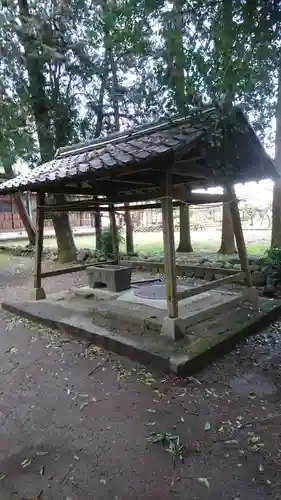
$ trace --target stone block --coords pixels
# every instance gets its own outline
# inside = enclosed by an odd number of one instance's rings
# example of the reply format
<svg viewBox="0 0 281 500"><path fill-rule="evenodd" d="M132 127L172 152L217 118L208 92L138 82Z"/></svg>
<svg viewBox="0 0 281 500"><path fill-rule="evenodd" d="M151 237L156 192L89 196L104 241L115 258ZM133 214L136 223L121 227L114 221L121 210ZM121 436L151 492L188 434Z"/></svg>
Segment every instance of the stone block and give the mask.
<svg viewBox="0 0 281 500"><path fill-rule="evenodd" d="M88 283L91 288L107 287L108 290L112 292L121 292L130 289L131 283L131 278L132 268L130 267L121 266L105 264L99 264L87 268Z"/></svg>
<svg viewBox="0 0 281 500"><path fill-rule="evenodd" d="M34 288L32 292L31 293L30 299L38 301L38 300L42 300L46 299L46 296L45 291L43 287L39 287L41 288Z"/></svg>
<svg viewBox="0 0 281 500"><path fill-rule="evenodd" d="M162 326L161 335L168 337L174 340L179 340L183 338L184 336L184 329L182 319L178 317L179 318L172 318L168 316L164 318Z"/></svg>
<svg viewBox="0 0 281 500"><path fill-rule="evenodd" d="M210 269L206 269L205 272L204 280L205 279L207 281L213 281L215 279L215 275L214 271Z"/></svg>
<svg viewBox="0 0 281 500"><path fill-rule="evenodd" d="M81 287L74 290L74 294L79 297L88 298L90 298L94 296L94 292L92 288L88 287Z"/></svg>
<svg viewBox="0 0 281 500"><path fill-rule="evenodd" d="M195 268L188 268L187 273L186 271L187 277L191 278L194 277L195 274L194 269Z"/></svg>
<svg viewBox="0 0 281 500"><path fill-rule="evenodd" d="M85 250L79 250L77 254L77 259L76 257L77 262L83 262L88 258L89 254L90 253Z"/></svg>
<svg viewBox="0 0 281 500"><path fill-rule="evenodd" d="M194 274L195 278L198 278L203 279L205 275L205 269L201 267L199 267L195 269L195 273Z"/></svg>
<svg viewBox="0 0 281 500"><path fill-rule="evenodd" d="M241 271L241 264L237 264L239 263L235 264L234 263L233 267L236 271L237 270Z"/></svg>
<svg viewBox="0 0 281 500"><path fill-rule="evenodd" d="M264 273L256 270L252 274L252 282L254 286L261 286L265 285L266 281L266 278Z"/></svg>
<svg viewBox="0 0 281 500"><path fill-rule="evenodd" d="M254 310L258 310L259 306L259 296L256 288L254 286L252 287L245 287L243 290L243 297L245 301L249 302Z"/></svg>

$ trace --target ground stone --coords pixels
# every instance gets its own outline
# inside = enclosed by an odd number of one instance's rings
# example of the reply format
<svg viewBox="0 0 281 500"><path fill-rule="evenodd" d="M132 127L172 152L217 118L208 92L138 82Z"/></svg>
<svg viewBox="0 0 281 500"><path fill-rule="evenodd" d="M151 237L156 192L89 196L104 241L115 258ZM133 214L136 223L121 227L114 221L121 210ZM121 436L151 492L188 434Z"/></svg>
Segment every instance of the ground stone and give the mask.
<svg viewBox="0 0 281 500"><path fill-rule="evenodd" d="M77 254L77 260L78 262L82 262L86 260L87 259L89 254L88 253L86 250L79 250Z"/></svg>
<svg viewBox="0 0 281 500"><path fill-rule="evenodd" d="M252 271L259 271L260 268L258 264L253 263L253 264L250 265L251 272Z"/></svg>
<svg viewBox="0 0 281 500"><path fill-rule="evenodd" d="M233 265L229 262L225 262L224 264L224 268L229 269L233 267Z"/></svg>
<svg viewBox="0 0 281 500"><path fill-rule="evenodd" d="M167 316L168 317L165 317L163 321L161 335L166 336L174 340L179 340L183 338L184 337L184 333L182 325L182 322L180 318L171 318Z"/></svg>
<svg viewBox="0 0 281 500"><path fill-rule="evenodd" d="M254 286L262 286L265 284L266 278L264 274L261 271L257 271L257 270L252 273L252 282Z"/></svg>
<svg viewBox="0 0 281 500"><path fill-rule="evenodd" d="M90 298L94 296L94 292L92 288L88 287L80 287L75 290L75 295L78 296L86 298Z"/></svg>
<svg viewBox="0 0 281 500"><path fill-rule="evenodd" d="M241 270L241 264L234 264L233 268L236 270Z"/></svg>

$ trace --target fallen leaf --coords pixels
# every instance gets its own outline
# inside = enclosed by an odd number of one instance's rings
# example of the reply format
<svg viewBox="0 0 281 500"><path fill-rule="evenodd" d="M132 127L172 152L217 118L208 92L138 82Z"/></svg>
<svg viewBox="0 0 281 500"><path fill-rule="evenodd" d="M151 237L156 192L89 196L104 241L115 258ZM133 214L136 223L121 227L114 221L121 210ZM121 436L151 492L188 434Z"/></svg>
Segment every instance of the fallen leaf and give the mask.
<svg viewBox="0 0 281 500"><path fill-rule="evenodd" d="M204 426L204 429L205 431L209 431L211 428L211 424L208 422L206 422Z"/></svg>
<svg viewBox="0 0 281 500"><path fill-rule="evenodd" d="M251 437L249 441L253 443L256 443L260 441L260 436L255 435Z"/></svg>
<svg viewBox="0 0 281 500"><path fill-rule="evenodd" d="M45 465L43 464L40 468L40 475L43 476L45 472Z"/></svg>
<svg viewBox="0 0 281 500"><path fill-rule="evenodd" d="M184 417L182 415L180 420L182 421L180 422L184 422Z"/></svg>
<svg viewBox="0 0 281 500"><path fill-rule="evenodd" d="M210 488L210 484L208 479L205 477L201 477L197 478L197 479L200 483L205 485L208 488Z"/></svg>
<svg viewBox="0 0 281 500"><path fill-rule="evenodd" d="M237 444L238 442L238 440L232 439L234 440L230 440L226 441L226 444Z"/></svg>
<svg viewBox="0 0 281 500"><path fill-rule="evenodd" d="M205 392L209 395L213 395L213 392L208 389L205 389Z"/></svg>
<svg viewBox="0 0 281 500"><path fill-rule="evenodd" d="M261 464L259 464L258 469L261 473L262 472L264 471L264 466Z"/></svg>
<svg viewBox="0 0 281 500"><path fill-rule="evenodd" d="M3 481L6 477L8 475L4 474L1 474L0 477L0 481Z"/></svg>
<svg viewBox="0 0 281 500"><path fill-rule="evenodd" d="M87 402L83 403L82 403L79 408L81 412L85 407L87 407L89 403Z"/></svg>
<svg viewBox="0 0 281 500"><path fill-rule="evenodd" d="M32 460L30 459L25 459L21 464L22 467L25 468L31 464Z"/></svg>
<svg viewBox="0 0 281 500"><path fill-rule="evenodd" d="M248 396L249 399L256 399L256 395L254 393L250 393Z"/></svg>
<svg viewBox="0 0 281 500"><path fill-rule="evenodd" d="M192 381L196 382L197 384L201 385L201 383L197 378L190 376L189 375L189 380Z"/></svg>
<svg viewBox="0 0 281 500"><path fill-rule="evenodd" d="M146 411L151 413L155 413L156 411L157 410L151 409L148 408Z"/></svg>
<svg viewBox="0 0 281 500"><path fill-rule="evenodd" d="M144 424L147 426L152 426L156 425L156 422L148 422Z"/></svg>
<svg viewBox="0 0 281 500"><path fill-rule="evenodd" d="M39 456L44 456L48 454L50 452L44 451L46 452L42 451L36 452L36 455Z"/></svg>
<svg viewBox="0 0 281 500"><path fill-rule="evenodd" d="M100 481L100 483L105 484L106 484L106 480L103 478L101 478Z"/></svg>
<svg viewBox="0 0 281 500"><path fill-rule="evenodd" d="M41 497L43 493L43 490L41 490L38 494L31 498L33 499L30 500L39 500Z"/></svg>
<svg viewBox="0 0 281 500"><path fill-rule="evenodd" d="M18 352L18 349L15 347L10 347L10 348L6 350L4 354L14 354Z"/></svg>

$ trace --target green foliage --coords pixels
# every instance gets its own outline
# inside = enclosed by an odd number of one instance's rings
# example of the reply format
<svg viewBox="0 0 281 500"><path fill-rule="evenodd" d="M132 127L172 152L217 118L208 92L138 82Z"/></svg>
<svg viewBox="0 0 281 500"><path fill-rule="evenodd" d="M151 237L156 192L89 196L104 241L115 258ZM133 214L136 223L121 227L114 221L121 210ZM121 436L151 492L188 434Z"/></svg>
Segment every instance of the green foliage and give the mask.
<svg viewBox="0 0 281 500"><path fill-rule="evenodd" d="M186 448L180 441L180 436L172 434L168 432L162 433L155 433L147 439L147 449L153 444L161 444L164 450L165 451L171 453L174 468L178 459L183 463L186 452Z"/></svg>
<svg viewBox="0 0 281 500"><path fill-rule="evenodd" d="M281 247L274 247L267 250L263 261L264 268L263 269L266 274L268 274L275 283L280 283L281 281Z"/></svg>
<svg viewBox="0 0 281 500"><path fill-rule="evenodd" d="M101 252L107 255L110 254L113 254L113 246L111 233L110 228L105 228L107 229L102 230L101 237ZM119 228L117 228L117 237L118 245L119 245L124 242L124 238Z"/></svg>
<svg viewBox="0 0 281 500"><path fill-rule="evenodd" d="M257 125L262 136L274 113L274 95L276 91L276 73L280 58L280 29L279 12L274 2L257 1L215 0L204 2L197 0L175 0L168 2L161 0L108 0L100 3L81 0L57 2L28 0L24 2L16 0L3 3L0 15L0 42L2 61L0 68L0 156L3 162L12 164L19 159L35 162L42 156L45 160L52 157L56 149L68 143L89 139L117 128L116 112L120 127L135 125L177 112L183 115L193 107L209 99L230 99L243 105Z"/></svg>

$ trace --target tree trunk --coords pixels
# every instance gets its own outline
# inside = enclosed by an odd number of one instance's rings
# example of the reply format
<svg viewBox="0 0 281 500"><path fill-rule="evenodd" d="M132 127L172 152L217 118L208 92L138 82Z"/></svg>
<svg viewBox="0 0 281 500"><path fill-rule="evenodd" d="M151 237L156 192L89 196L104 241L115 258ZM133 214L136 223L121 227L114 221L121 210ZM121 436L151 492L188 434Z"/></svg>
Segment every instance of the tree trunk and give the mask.
<svg viewBox="0 0 281 500"><path fill-rule="evenodd" d="M119 103L119 99L117 91L118 87L118 83L117 66L113 51L113 45L111 37L109 32L107 28L105 28L104 35L104 42L110 70L112 75L111 90L111 99L113 108L114 124L114 131L120 131L120 120ZM126 228L126 250L128 254L134 252L133 235L133 229L130 211L128 208L125 212L124 217ZM103 10L105 15L107 15L109 11L109 8L107 0L103 0ZM105 76L108 71L105 67ZM115 6L115 1L111 3ZM130 204L124 204L128 207Z"/></svg>
<svg viewBox="0 0 281 500"><path fill-rule="evenodd" d="M174 101L178 112L180 116L185 116L188 109L188 105L186 93L186 81L185 70L186 62L184 44L185 29L184 10L185 3L184 0L173 0L173 6L171 14L171 27L169 31L167 31L166 46L167 68L169 81L169 85L174 95ZM191 252L193 251L191 243L189 206L180 205L180 240L177 252Z"/></svg>
<svg viewBox="0 0 281 500"><path fill-rule="evenodd" d="M76 260L77 253L72 231L69 221L68 213L66 212L64 213L58 212L54 213L52 218L57 241L58 252L59 262L62 263L70 262ZM65 196L61 194L53 195L54 200L57 205L66 204Z"/></svg>
<svg viewBox="0 0 281 500"><path fill-rule="evenodd" d="M15 203L20 217L28 236L29 244L34 246L35 244L35 230L32 224L32 222L25 206L21 195L20 193L16 193L14 196Z"/></svg>
<svg viewBox="0 0 281 500"><path fill-rule="evenodd" d="M236 253L235 239L234 234L231 215L229 206L228 202L223 204L222 227L221 244L220 248L218 252L224 255L227 255Z"/></svg>
<svg viewBox="0 0 281 500"><path fill-rule="evenodd" d="M21 193L16 193L14 196L15 204L21 220L24 226L28 236L29 244L34 246L35 244L35 229L32 223L31 217L30 216L24 204ZM12 178L14 175L14 173L11 165L7 165L7 163L4 163L4 167L5 173L6 174L8 178Z"/></svg>
<svg viewBox="0 0 281 500"><path fill-rule="evenodd" d="M96 242L96 250L100 251L102 246L102 230L101 213L98 211L94 213L95 234Z"/></svg>
<svg viewBox="0 0 281 500"><path fill-rule="evenodd" d="M275 180L273 191L272 214L272 222L271 243L271 248L277 247L281 246L281 179L276 181Z"/></svg>
<svg viewBox="0 0 281 500"><path fill-rule="evenodd" d="M133 227L132 223L131 214L129 210L129 208L126 208L124 215L124 219L126 228L126 250L127 254L132 253L134 252L133 233ZM129 207L129 204L125 203L125 207Z"/></svg>
<svg viewBox="0 0 281 500"><path fill-rule="evenodd" d="M224 96L224 104L231 107L234 100L235 92L235 85L236 79L233 73L232 58L234 35L233 12L233 0L223 0L222 5L222 20L223 24L222 29L224 37L222 41L221 37L215 39L216 49L218 53L222 52L222 59L223 79L221 83L221 92ZM220 245L219 253L226 255L236 253L235 239L229 205L225 202L223 205L222 224L221 247ZM226 194L226 190L224 190L224 194ZM222 48L222 44L223 42L223 51Z"/></svg>
<svg viewBox="0 0 281 500"><path fill-rule="evenodd" d="M57 243L59 257L59 261L62 263L70 262L75 260L77 255L77 251L73 235L68 213L58 213L57 215L52 217L53 224L55 232ZM56 198L62 195L58 195L54 198Z"/></svg>
<svg viewBox="0 0 281 500"><path fill-rule="evenodd" d="M24 55L29 81L30 102L32 107L40 149L40 153L42 162L47 162L53 158L54 150L54 141L51 124L50 113L50 104L46 89L47 85L45 76L43 70L40 56L35 57L38 51L38 42L30 30L31 16L30 14L28 0L18 0L18 4L21 24L21 39L24 49ZM76 255L76 249L69 220L68 214L58 214L52 218L54 226L61 263L62 262L72 261ZM62 195L57 195L53 198L61 203L65 203L65 197Z"/></svg>
<svg viewBox="0 0 281 500"><path fill-rule="evenodd" d="M271 243L271 247L281 246L281 178L275 181L273 192L272 211L272 226ZM280 65L278 79L278 84L277 99L275 116L276 120L275 145L275 162L278 173L281 174L281 67Z"/></svg>
<svg viewBox="0 0 281 500"><path fill-rule="evenodd" d="M192 252L193 250L191 242L190 225L190 217L189 206L187 205L182 205L184 204L180 205L180 238L179 245L177 249L177 252Z"/></svg>

